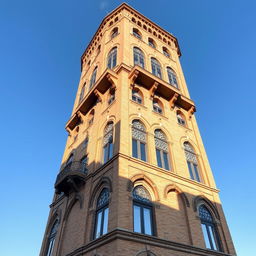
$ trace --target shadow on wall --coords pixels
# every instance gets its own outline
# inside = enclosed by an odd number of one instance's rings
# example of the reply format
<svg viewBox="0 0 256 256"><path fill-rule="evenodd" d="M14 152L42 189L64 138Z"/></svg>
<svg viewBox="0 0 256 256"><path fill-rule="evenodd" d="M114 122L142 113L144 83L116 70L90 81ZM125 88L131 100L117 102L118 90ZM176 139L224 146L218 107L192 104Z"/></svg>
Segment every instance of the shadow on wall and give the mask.
<svg viewBox="0 0 256 256"><path fill-rule="evenodd" d="M112 154L105 164L101 162L91 162L87 163L86 159L90 146L90 141L85 148L83 143L77 146L68 159L62 166L55 183L56 193L51 208L43 242L40 255L102 255L113 255L124 256L128 255L149 256L159 255L166 256L176 252L175 247L179 251L179 255L196 254L204 252L208 255L218 255L217 250L229 254L235 254L223 213L221 205L210 201L203 195L187 193L171 182L164 179L162 181L155 179L153 174L139 174L140 170L135 176L128 178L119 176L119 171L122 155L118 154L120 141L114 139L120 134L120 126L118 122L112 129L112 141L116 141ZM106 151L103 147L107 146L106 154L109 154L111 137L110 135L104 143L104 135L99 139L103 142L101 148L102 152ZM132 159L125 159L130 162L127 166L133 163Z"/></svg>

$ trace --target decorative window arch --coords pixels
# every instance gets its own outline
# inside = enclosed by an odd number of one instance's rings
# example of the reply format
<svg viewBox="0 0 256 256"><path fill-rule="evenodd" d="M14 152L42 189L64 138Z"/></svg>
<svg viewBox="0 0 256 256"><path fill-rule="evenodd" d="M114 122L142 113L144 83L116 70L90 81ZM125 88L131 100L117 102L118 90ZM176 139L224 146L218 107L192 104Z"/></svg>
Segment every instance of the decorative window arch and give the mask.
<svg viewBox="0 0 256 256"><path fill-rule="evenodd" d="M166 137L166 135L160 129L156 129L154 132L155 144L156 153L157 163L158 167L163 168L167 170L170 170L169 151L168 143Z"/></svg>
<svg viewBox="0 0 256 256"><path fill-rule="evenodd" d="M91 76L89 88L91 89L95 83L96 82L97 68L99 67L96 66Z"/></svg>
<svg viewBox="0 0 256 256"><path fill-rule="evenodd" d="M113 157L113 134L114 124L111 120L106 126L104 130L103 145L103 163L105 163Z"/></svg>
<svg viewBox="0 0 256 256"><path fill-rule="evenodd" d="M167 57L169 58L170 56L170 54L169 50L165 47L161 48L163 49L163 54Z"/></svg>
<svg viewBox="0 0 256 256"><path fill-rule="evenodd" d="M153 111L160 114L163 114L163 106L159 99L154 98L152 104L153 102Z"/></svg>
<svg viewBox="0 0 256 256"><path fill-rule="evenodd" d="M186 126L186 120L184 115L181 111L177 111L177 113L176 114L178 123L183 126Z"/></svg>
<svg viewBox="0 0 256 256"><path fill-rule="evenodd" d="M114 47L109 53L107 59L107 66L109 69L113 69L116 65L117 63L117 47Z"/></svg>
<svg viewBox="0 0 256 256"><path fill-rule="evenodd" d="M111 39L112 39L118 35L118 29L116 26L111 32Z"/></svg>
<svg viewBox="0 0 256 256"><path fill-rule="evenodd" d="M146 156L146 150L147 136L145 126L138 120L133 120L132 123L132 156L141 160L146 161L147 157Z"/></svg>
<svg viewBox="0 0 256 256"><path fill-rule="evenodd" d="M84 83L80 93L79 99L79 103L83 100L85 91L86 83Z"/></svg>
<svg viewBox="0 0 256 256"><path fill-rule="evenodd" d="M161 65L160 65L159 61L155 58L151 57L151 62L152 74L162 79Z"/></svg>
<svg viewBox="0 0 256 256"><path fill-rule="evenodd" d="M132 28L134 29L132 31L134 36L141 40L142 38L141 32L136 28Z"/></svg>
<svg viewBox="0 0 256 256"><path fill-rule="evenodd" d="M153 221L153 211L152 206L151 197L149 193L142 185L139 185L134 188L132 192L133 200L133 206L134 228L134 232L142 233L143 234L152 235L154 234Z"/></svg>
<svg viewBox="0 0 256 256"><path fill-rule="evenodd" d="M212 215L208 209L204 204L201 204L198 208L198 212L201 222L201 226L204 238L206 248L213 250L220 251L220 242L217 230Z"/></svg>
<svg viewBox="0 0 256 256"><path fill-rule="evenodd" d="M110 198L109 190L106 188L104 188L101 192L97 200L96 211L96 217L94 233L94 239L96 239L105 234L108 232L108 224L109 206L109 196Z"/></svg>
<svg viewBox="0 0 256 256"><path fill-rule="evenodd" d="M56 236L58 229L59 223L58 219L56 219L52 226L52 227L48 236L47 247L46 254L44 255L48 256L52 256L53 251L55 242Z"/></svg>
<svg viewBox="0 0 256 256"><path fill-rule="evenodd" d="M148 38L148 43L152 48L156 48L156 44L154 40L152 38Z"/></svg>
<svg viewBox="0 0 256 256"><path fill-rule="evenodd" d="M145 64L144 58L145 60L143 52L138 47L134 47L133 49L134 65L137 65L143 68L144 68L144 62Z"/></svg>
<svg viewBox="0 0 256 256"><path fill-rule="evenodd" d="M195 153L193 148L189 142L184 142L184 149L186 158L189 171L191 179L196 181L201 182L201 177L200 179L199 171L197 155Z"/></svg>
<svg viewBox="0 0 256 256"><path fill-rule="evenodd" d="M138 89L136 90L137 89L132 89L132 100L137 103L139 104L143 104L143 98L142 94Z"/></svg>
<svg viewBox="0 0 256 256"><path fill-rule="evenodd" d="M169 67L167 67L167 71L168 79L170 84L178 89L179 89L179 86L178 85L176 73L175 74L174 70Z"/></svg>

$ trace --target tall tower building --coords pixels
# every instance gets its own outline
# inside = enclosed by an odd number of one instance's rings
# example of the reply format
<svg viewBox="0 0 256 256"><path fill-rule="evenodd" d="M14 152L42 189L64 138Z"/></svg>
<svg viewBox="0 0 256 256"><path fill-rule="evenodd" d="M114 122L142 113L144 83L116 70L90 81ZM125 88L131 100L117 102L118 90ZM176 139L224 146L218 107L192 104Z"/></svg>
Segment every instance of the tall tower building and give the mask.
<svg viewBox="0 0 256 256"><path fill-rule="evenodd" d="M196 110L195 103L190 98L179 60L181 54L177 39L171 34L126 4L122 4L104 18L81 58L81 76L72 114L66 125L68 137L59 174L54 185L56 192L52 203L40 254L42 256L140 256L236 255L235 251L222 208L220 200L194 114Z"/></svg>

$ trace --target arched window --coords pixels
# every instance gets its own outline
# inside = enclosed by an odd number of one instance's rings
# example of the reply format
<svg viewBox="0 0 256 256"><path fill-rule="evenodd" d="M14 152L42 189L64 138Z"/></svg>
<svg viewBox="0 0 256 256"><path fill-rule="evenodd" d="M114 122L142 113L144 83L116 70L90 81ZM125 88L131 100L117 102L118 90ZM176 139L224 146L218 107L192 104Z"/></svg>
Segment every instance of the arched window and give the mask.
<svg viewBox="0 0 256 256"><path fill-rule="evenodd" d="M53 251L54 247L55 240L58 229L58 224L59 226L58 220L56 220L53 225L50 232L48 237L47 248L47 253L44 255L48 256L52 256Z"/></svg>
<svg viewBox="0 0 256 256"><path fill-rule="evenodd" d="M167 73L169 81L170 84L178 89L179 89L176 75L174 71L169 67L167 67Z"/></svg>
<svg viewBox="0 0 256 256"><path fill-rule="evenodd" d="M148 43L151 47L156 48L156 45L153 39L152 38L148 38Z"/></svg>
<svg viewBox="0 0 256 256"><path fill-rule="evenodd" d="M159 114L163 114L163 110L160 102L158 99L153 99L153 111L159 113Z"/></svg>
<svg viewBox="0 0 256 256"><path fill-rule="evenodd" d="M80 161L82 172L86 174L88 170L87 168L88 166L88 156L87 155L83 157Z"/></svg>
<svg viewBox="0 0 256 256"><path fill-rule="evenodd" d="M99 196L97 201L96 218L95 226L94 237L95 239L100 237L108 232L108 223L109 205L109 190L106 188L104 188L101 192Z"/></svg>
<svg viewBox="0 0 256 256"><path fill-rule="evenodd" d="M144 55L142 51L137 47L134 47L133 49L134 61L134 65L137 65L143 68L144 68Z"/></svg>
<svg viewBox="0 0 256 256"><path fill-rule="evenodd" d="M112 30L111 35L111 39L112 39L118 35L118 28L116 27Z"/></svg>
<svg viewBox="0 0 256 256"><path fill-rule="evenodd" d="M167 170L170 170L169 158L169 154L168 145L165 134L159 129L156 129L154 133L155 137L155 145L156 151L157 165L161 168L163 168Z"/></svg>
<svg viewBox="0 0 256 256"><path fill-rule="evenodd" d="M189 142L184 142L184 146L185 154L189 171L190 175L190 178L199 182L201 181L199 173L198 164L197 156L196 155L193 148L192 147Z"/></svg>
<svg viewBox="0 0 256 256"><path fill-rule="evenodd" d="M110 69L114 68L116 66L117 60L117 47L115 47L109 52L108 57L107 67Z"/></svg>
<svg viewBox="0 0 256 256"><path fill-rule="evenodd" d="M177 120L180 125L185 126L186 126L186 121L184 115L179 111L177 111Z"/></svg>
<svg viewBox="0 0 256 256"><path fill-rule="evenodd" d="M134 89L132 91L132 100L137 103L140 104L142 104L142 97L139 91Z"/></svg>
<svg viewBox="0 0 256 256"><path fill-rule="evenodd" d="M134 28L133 29L133 35L139 39L143 38L141 36L141 34L138 29Z"/></svg>
<svg viewBox="0 0 256 256"><path fill-rule="evenodd" d="M163 47L163 54L167 57L169 58L170 56L170 54L167 48L165 47Z"/></svg>
<svg viewBox="0 0 256 256"><path fill-rule="evenodd" d="M104 130L103 147L103 163L105 163L110 159L112 158L113 154L113 126L114 126L113 122L109 122L105 128Z"/></svg>
<svg viewBox="0 0 256 256"><path fill-rule="evenodd" d="M79 103L83 100L84 96L85 88L86 84L85 82L81 90L79 98Z"/></svg>
<svg viewBox="0 0 256 256"><path fill-rule="evenodd" d="M216 227L214 223L213 218L211 214L207 208L206 209L205 205L200 205L198 211L199 211L199 215L201 222L201 226L203 233L206 248L213 250L220 250L219 241L218 235L216 231Z"/></svg>
<svg viewBox="0 0 256 256"><path fill-rule="evenodd" d="M158 60L152 57L151 58L151 62L152 74L160 78L162 78L161 69L160 62L159 64Z"/></svg>
<svg viewBox="0 0 256 256"><path fill-rule="evenodd" d="M132 125L132 156L141 160L146 161L146 141L147 139L146 130L143 124L138 120L133 120Z"/></svg>
<svg viewBox="0 0 256 256"><path fill-rule="evenodd" d="M98 67L96 67L93 72L91 76L90 83L90 87L89 85L90 89L91 89L95 83L96 82L97 68Z"/></svg>
<svg viewBox="0 0 256 256"><path fill-rule="evenodd" d="M134 232L136 232L149 235L153 235L154 231L153 228L153 224L152 207L151 198L149 192L141 185L137 186L133 189L133 207L134 227Z"/></svg>

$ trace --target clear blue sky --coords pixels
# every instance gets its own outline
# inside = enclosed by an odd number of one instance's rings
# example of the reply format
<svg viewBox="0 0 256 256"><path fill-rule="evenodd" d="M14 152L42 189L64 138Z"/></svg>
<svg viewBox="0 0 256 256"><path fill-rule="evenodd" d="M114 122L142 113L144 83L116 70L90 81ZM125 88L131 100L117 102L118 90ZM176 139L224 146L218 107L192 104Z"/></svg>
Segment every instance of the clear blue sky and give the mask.
<svg viewBox="0 0 256 256"><path fill-rule="evenodd" d="M4 256L33 256L38 255L54 190L53 186L59 167L67 135L64 126L70 115L80 75L80 57L103 17L122 2L106 0L88 1L46 0L42 1L30 0L0 0L0 74L1 148L1 173L0 254ZM255 159L256 144L255 137L256 120L255 115L255 90L256 2L243 0L161 0L155 1L139 0L126 2L173 34L179 39L182 54L181 61L192 99L197 103L197 119L216 181L229 225L237 251L239 256L247 256L255 254L256 228L254 215L256 211L255 196L255 182L256 178Z"/></svg>

